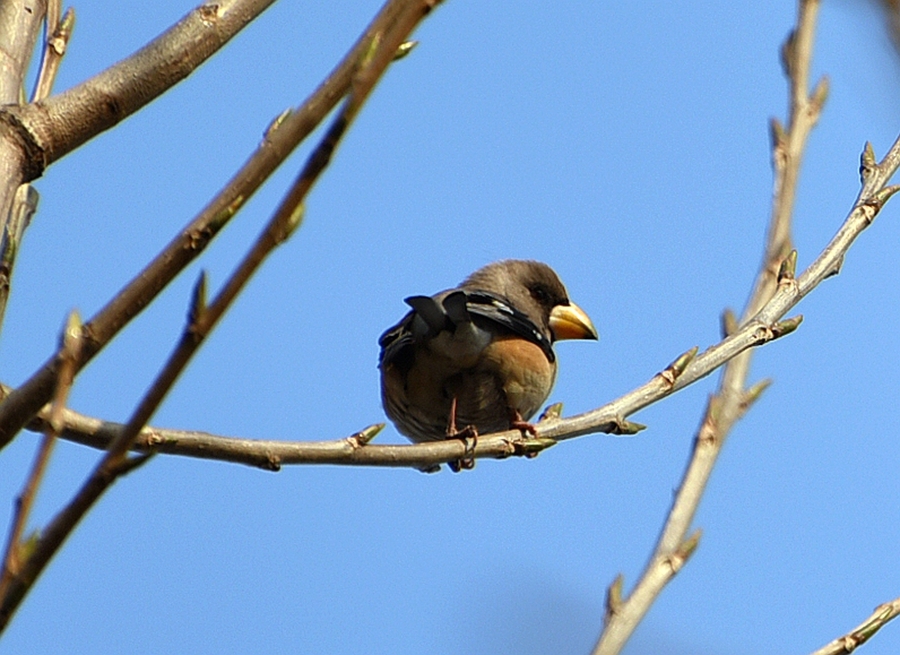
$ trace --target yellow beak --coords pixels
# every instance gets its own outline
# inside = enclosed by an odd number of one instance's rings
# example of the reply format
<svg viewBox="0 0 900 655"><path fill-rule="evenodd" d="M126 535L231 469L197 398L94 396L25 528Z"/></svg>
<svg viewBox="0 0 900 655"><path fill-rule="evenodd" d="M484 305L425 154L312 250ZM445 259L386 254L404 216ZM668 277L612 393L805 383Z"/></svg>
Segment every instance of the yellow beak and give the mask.
<svg viewBox="0 0 900 655"><path fill-rule="evenodd" d="M557 305L551 312L549 322L555 340L574 339L598 339L598 333L590 319L584 311L573 302L568 305Z"/></svg>

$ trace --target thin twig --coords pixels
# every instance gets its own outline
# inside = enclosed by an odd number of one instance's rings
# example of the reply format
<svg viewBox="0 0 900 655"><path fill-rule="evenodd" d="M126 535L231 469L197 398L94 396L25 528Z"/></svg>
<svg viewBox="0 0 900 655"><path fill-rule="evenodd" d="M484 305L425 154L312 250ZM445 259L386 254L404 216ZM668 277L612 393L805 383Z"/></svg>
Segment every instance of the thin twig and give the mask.
<svg viewBox="0 0 900 655"><path fill-rule="evenodd" d="M881 628L900 614L900 598L883 604L876 608L872 615L858 626L843 636L836 639L820 649L817 650L810 655L849 655L859 646L865 643Z"/></svg>
<svg viewBox="0 0 900 655"><path fill-rule="evenodd" d="M68 44L74 27L75 17L74 9L70 6L60 19L61 9L61 0L48 0L48 9L45 21L45 41L40 68L32 97L31 102L41 101L49 97L56 79L61 61L66 52Z"/></svg>
<svg viewBox="0 0 900 655"><path fill-rule="evenodd" d="M195 218L137 275L86 323L86 339L78 369L82 368L124 327L148 305L175 277L191 263L278 167L332 110L349 90L354 72L376 34L392 23L403 4L402 0L388 0L345 57L298 109L287 112L274 121L266 133L263 141L241 169ZM27 381L0 403L0 450L7 445L22 428L49 399L54 383L57 358L55 353Z"/></svg>
<svg viewBox="0 0 900 655"><path fill-rule="evenodd" d="M214 435L205 432L146 428L133 446L139 450L234 462L275 470L283 464L337 464L416 467L452 461L464 455L479 458L502 458L519 454L530 454L559 441L599 432L622 434L640 430L641 426L629 423L627 417L701 379L749 349L785 335L798 326L798 319L780 319L825 279L837 272L846 253L855 239L872 221L887 199L897 188L884 186L900 163L900 141L899 137L880 164L872 164L863 192L837 233L812 264L797 278L785 271L774 295L756 317L739 328L733 327L724 339L698 356L693 348L641 386L594 410L564 419L553 416L540 423L537 439L526 439L516 430L480 436L472 451L458 440L425 444L348 448L345 439L312 442L298 441L257 440ZM105 448L122 431L122 425L67 411L64 438L98 448ZM675 534L681 533L682 541L699 500L698 495L686 504L678 503L672 512L680 517ZM693 482L697 476L708 477L712 462L708 461L697 469L689 470L683 490L702 490L703 485ZM742 392L737 408L739 416L766 386L762 383ZM721 401L715 401L715 413L709 411L703 425L703 435L714 424L720 431L722 423ZM713 443L717 454L721 438L699 438L698 444ZM0 384L0 394L10 393L9 388ZM30 427L40 429L38 420Z"/></svg>
<svg viewBox="0 0 900 655"><path fill-rule="evenodd" d="M834 244L843 243L845 248L872 221L863 219L866 211L859 201L836 236L812 265L795 281L796 254L791 255L790 227L802 155L809 132L816 123L827 93L827 81L821 81L811 97L807 91L818 0L799 0L797 28L788 38L782 51L782 60L789 83L789 122L787 133L775 119L772 123L774 182L773 206L763 261L744 313L743 324L739 329L730 313L724 321L727 340L734 331L739 333L755 323L766 325L772 312L783 317L780 308L785 302L792 306L824 278L823 271L835 271L844 255L836 256ZM631 594L621 599L621 577L610 587L604 628L593 655L610 655L619 653L658 595L679 569L672 561L683 563L686 558L678 553L694 551L700 533L686 537L725 439L733 425L759 396L765 384L745 391L751 351L745 350L729 361L724 370L718 391L710 399L700 428L694 440L693 453L653 554ZM849 239L842 238L845 232L854 235Z"/></svg>
<svg viewBox="0 0 900 655"><path fill-rule="evenodd" d="M326 167L337 145L373 88L395 56L397 49L419 22L430 12L434 3L427 0L407 0L401 3L395 20L375 35L353 78L352 91L343 109L310 157L301 173L262 233L211 304L205 304L205 274L195 289L187 326L179 343L122 431L112 442L103 458L69 504L55 517L42 533L10 589L0 600L0 631L4 628L37 577L81 519L116 479L134 468L136 459L129 459L127 453L143 427L155 411L199 347L267 256L290 236L300 224L304 199ZM137 464L143 463L146 458L138 458Z"/></svg>
<svg viewBox="0 0 900 655"><path fill-rule="evenodd" d="M62 93L33 104L4 107L1 113L5 122L22 127L21 137L28 141L31 168L28 172L29 181L40 175L45 168L87 141L122 121L183 80L227 43L276 0L221 0L215 3L201 3L175 24L141 49L91 78Z"/></svg>
<svg viewBox="0 0 900 655"><path fill-rule="evenodd" d="M11 287L11 278L15 263L24 235L25 230L36 210L39 198L38 192L29 184L23 184L18 187L14 199L9 219L3 227L3 233L0 239L0 325L2 325L7 305Z"/></svg>
<svg viewBox="0 0 900 655"><path fill-rule="evenodd" d="M49 419L45 425L45 432L40 444L35 460L22 492L17 500L0 576L0 598L4 597L12 582L20 575L23 559L23 549L22 536L28 521L33 503L51 455L54 443L64 428L63 415L68 396L74 380L75 366L82 341L82 326L77 312L71 312L61 338L62 346L59 375L53 400L49 409Z"/></svg>

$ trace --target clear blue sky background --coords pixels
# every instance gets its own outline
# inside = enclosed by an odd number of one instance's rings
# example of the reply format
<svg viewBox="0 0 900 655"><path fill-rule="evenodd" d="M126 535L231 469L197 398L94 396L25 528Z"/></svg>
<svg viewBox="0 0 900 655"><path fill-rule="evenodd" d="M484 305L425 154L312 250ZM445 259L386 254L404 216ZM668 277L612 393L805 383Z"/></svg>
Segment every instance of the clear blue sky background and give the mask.
<svg viewBox="0 0 900 655"><path fill-rule="evenodd" d="M378 389L376 337L405 311L402 297L448 288L480 265L503 257L536 258L552 264L601 331L601 342L560 344L561 373L552 397L572 413L589 410L643 383L682 351L717 341L721 310L743 305L759 262L771 195L768 117L785 115L786 89L777 54L797 11L793 2L722 3L476 2L449 0L417 31L420 48L390 71L309 200L305 226L270 261L200 353L152 423L255 438L324 439L343 437L383 418ZM632 418L650 426L637 437L590 436L562 444L533 460L484 461L465 474L298 466L274 474L234 465L160 456L111 490L51 564L0 644L4 653L381 653L404 654L587 653L600 630L605 588L620 571L632 585L646 561L679 480L714 376ZM662 594L626 653L806 653L838 636L899 593L900 499L897 393L900 206L896 198L851 250L841 276L827 281L799 307L806 319L798 333L756 352L751 379L774 378L774 384L728 441L695 523L705 532L695 557ZM379 0L281 1L178 88L51 168L37 184L43 198L19 258L0 350L0 380L21 383L53 350L64 316L73 306L89 317L193 216L253 150L270 119L305 97L357 37L379 6ZM867 139L881 156L900 131L900 62L875 2L832 0L822 8L813 70L831 75L831 98L810 143L796 210L796 242L803 268L840 226L858 191L858 155ZM190 288L202 266L220 284L302 164L308 145L267 185L202 257L82 374L73 392L73 408L112 420L125 420L181 331ZM57 87L68 88L134 51L187 12L190 2L103 2L78 3L78 24ZM98 453L64 442L56 451L35 519L43 523L82 481ZM0 455L3 526L37 441L27 432ZM869 655L900 650L900 625L891 625L863 649ZM401 442L392 427L379 440Z"/></svg>

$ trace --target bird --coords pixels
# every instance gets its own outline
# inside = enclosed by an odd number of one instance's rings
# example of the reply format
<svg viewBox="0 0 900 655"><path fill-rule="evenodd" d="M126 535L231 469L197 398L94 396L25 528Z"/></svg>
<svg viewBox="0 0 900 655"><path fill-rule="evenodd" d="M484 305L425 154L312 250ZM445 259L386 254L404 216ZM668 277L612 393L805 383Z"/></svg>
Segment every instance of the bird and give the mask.
<svg viewBox="0 0 900 655"><path fill-rule="evenodd" d="M457 287L429 296L410 296L404 300L411 308L405 316L379 337L382 405L400 434L417 443L517 429L536 434L535 426L528 422L547 399L557 376L557 363L553 342L565 339L598 339L598 333L587 314L569 299L566 288L550 265L537 261L508 259L489 264L473 272ZM451 464L452 469L471 468L475 461L469 458Z"/></svg>

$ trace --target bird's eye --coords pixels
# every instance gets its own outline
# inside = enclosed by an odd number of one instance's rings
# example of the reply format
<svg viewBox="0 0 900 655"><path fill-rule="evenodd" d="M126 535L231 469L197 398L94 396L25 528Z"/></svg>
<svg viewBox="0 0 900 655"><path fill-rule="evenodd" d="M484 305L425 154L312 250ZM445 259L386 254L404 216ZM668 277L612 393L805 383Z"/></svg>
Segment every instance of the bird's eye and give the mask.
<svg viewBox="0 0 900 655"><path fill-rule="evenodd" d="M551 303L550 294L547 289L540 285L534 285L529 290L533 298L542 305L547 305Z"/></svg>

